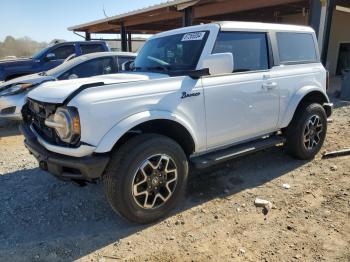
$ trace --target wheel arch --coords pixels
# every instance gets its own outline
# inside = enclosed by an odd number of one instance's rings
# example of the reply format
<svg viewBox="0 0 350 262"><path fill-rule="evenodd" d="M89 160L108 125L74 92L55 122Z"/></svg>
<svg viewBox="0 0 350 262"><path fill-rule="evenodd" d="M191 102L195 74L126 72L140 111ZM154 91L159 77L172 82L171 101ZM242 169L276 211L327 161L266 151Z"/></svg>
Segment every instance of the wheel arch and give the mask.
<svg viewBox="0 0 350 262"><path fill-rule="evenodd" d="M188 156L195 151L198 143L194 132L190 126L183 118L165 111L148 111L135 114L121 121L108 131L108 132L100 141L95 151L97 153L104 153L109 152L125 142L131 136L142 133L157 133L171 138L177 142L183 149Z"/></svg>
<svg viewBox="0 0 350 262"><path fill-rule="evenodd" d="M329 115L330 117L331 112L332 111L328 112L328 108L325 105L329 103L329 99L326 93L318 87L314 86L305 86L297 91L296 93L289 104L281 119L282 120L281 127L287 127L291 122L293 118L294 118L298 111L304 103L317 103L321 105L325 108L328 117Z"/></svg>

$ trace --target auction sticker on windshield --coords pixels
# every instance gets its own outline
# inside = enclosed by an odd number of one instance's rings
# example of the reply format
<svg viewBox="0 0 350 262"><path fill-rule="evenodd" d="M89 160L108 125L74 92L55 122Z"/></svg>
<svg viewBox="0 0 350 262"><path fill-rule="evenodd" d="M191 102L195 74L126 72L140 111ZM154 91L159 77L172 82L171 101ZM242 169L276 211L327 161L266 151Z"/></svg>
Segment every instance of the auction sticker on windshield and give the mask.
<svg viewBox="0 0 350 262"><path fill-rule="evenodd" d="M184 35L181 41L187 41L202 40L205 34L205 32L191 32L193 33L188 33Z"/></svg>

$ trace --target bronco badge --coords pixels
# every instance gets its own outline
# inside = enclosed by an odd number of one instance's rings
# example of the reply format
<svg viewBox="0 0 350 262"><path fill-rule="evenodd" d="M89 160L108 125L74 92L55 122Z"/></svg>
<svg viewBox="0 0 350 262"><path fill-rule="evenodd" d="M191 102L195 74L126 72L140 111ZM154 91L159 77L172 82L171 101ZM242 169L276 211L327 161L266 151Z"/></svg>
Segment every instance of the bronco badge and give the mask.
<svg viewBox="0 0 350 262"><path fill-rule="evenodd" d="M199 96L200 94L200 92L187 94L186 92L182 92L182 94L181 99L182 99L194 96Z"/></svg>

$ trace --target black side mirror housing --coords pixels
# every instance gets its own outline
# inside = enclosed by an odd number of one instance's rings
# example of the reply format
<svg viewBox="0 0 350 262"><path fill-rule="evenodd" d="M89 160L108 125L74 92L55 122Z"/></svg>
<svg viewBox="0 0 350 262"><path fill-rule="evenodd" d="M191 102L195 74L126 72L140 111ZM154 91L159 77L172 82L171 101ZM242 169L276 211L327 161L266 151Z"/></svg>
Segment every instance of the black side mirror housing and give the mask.
<svg viewBox="0 0 350 262"><path fill-rule="evenodd" d="M189 71L188 74L191 78L196 79L198 79L203 76L207 76L210 75L209 68L203 68L205 69L193 70Z"/></svg>

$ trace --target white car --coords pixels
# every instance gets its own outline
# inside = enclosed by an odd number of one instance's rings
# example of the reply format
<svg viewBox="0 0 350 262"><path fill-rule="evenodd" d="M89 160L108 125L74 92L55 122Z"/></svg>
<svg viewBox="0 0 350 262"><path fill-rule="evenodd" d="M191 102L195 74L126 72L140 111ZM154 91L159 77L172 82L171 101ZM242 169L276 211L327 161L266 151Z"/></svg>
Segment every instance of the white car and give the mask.
<svg viewBox="0 0 350 262"><path fill-rule="evenodd" d="M81 80L71 80L47 83L29 93L29 99L23 111L24 122L21 127L27 147L39 161L40 167L60 178L83 183L102 178L107 197L113 209L129 220L140 223L152 222L164 216L175 206L183 192L187 180L189 163L202 168L283 143L290 154L299 159L311 159L320 150L326 135L328 117L332 112L332 106L326 94L326 71L321 63L315 33L310 27L286 25L240 22L221 22L183 28L157 34L147 41L134 61L134 72L116 75L112 78L102 76Z"/></svg>
<svg viewBox="0 0 350 262"><path fill-rule="evenodd" d="M1 83L0 84L0 119L21 120L21 109L25 102L28 92L45 82L88 77L99 75L116 73L125 70L123 66L136 58L136 53L120 52L97 52L80 56L63 63L56 67L50 70L20 77Z"/></svg>

